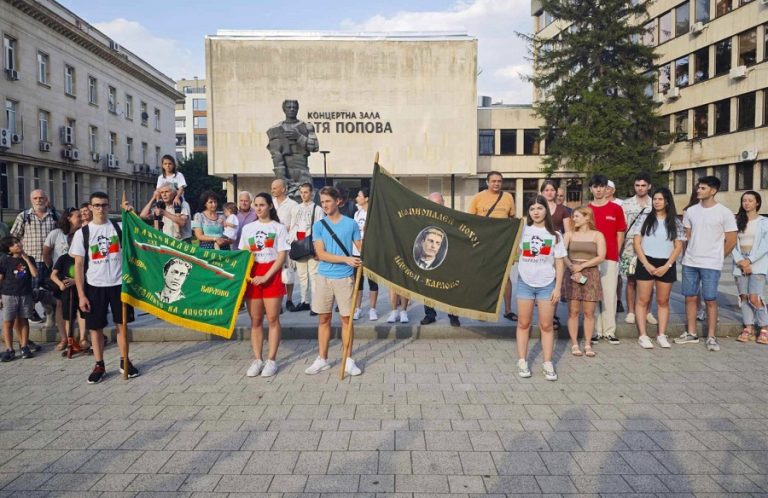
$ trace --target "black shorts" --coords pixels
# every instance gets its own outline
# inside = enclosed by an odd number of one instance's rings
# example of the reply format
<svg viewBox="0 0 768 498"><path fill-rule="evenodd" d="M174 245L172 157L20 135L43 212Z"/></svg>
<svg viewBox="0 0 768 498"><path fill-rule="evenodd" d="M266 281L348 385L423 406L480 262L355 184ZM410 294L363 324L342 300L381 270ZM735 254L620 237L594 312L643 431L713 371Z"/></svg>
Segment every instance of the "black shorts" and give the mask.
<svg viewBox="0 0 768 498"><path fill-rule="evenodd" d="M377 292L378 291L378 287L377 283L368 278L368 283L369 291L373 292ZM362 291L364 286L365 277L361 276L359 284L358 290Z"/></svg>
<svg viewBox="0 0 768 498"><path fill-rule="evenodd" d="M79 299L76 288L73 286L62 292L60 292L60 296L62 309L62 317L64 321L68 321L77 318L79 313L79 318L84 318L85 314L79 310Z"/></svg>
<svg viewBox="0 0 768 498"><path fill-rule="evenodd" d="M85 315L87 329L92 330L99 330L104 328L108 325L107 314L107 309L110 307L114 323L118 324L122 323L121 285L106 287L95 287L86 284L86 295L90 303L90 312Z"/></svg>
<svg viewBox="0 0 768 498"><path fill-rule="evenodd" d="M673 263L671 267L662 277L658 277L650 275L643 265L638 261L634 278L639 281L650 281L654 280L666 283L674 283L676 280L677 271L676 270L676 263ZM668 258L655 258L647 256L645 257L651 265L657 268L667 264Z"/></svg>

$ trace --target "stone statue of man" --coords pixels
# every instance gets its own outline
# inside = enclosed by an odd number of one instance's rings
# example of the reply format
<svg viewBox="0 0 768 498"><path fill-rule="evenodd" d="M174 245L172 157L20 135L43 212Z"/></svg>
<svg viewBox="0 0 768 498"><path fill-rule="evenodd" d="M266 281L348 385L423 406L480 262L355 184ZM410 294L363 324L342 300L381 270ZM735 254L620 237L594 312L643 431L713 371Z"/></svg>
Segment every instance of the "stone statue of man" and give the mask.
<svg viewBox="0 0 768 498"><path fill-rule="evenodd" d="M299 107L298 100L285 100L282 105L286 120L280 122L268 129L267 133L269 140L267 147L271 155L273 163L273 170L276 177L284 179L287 183L289 196L293 197L298 196L298 190L300 185L306 182L312 182L307 159L311 153L319 151L319 144L313 125L302 121L297 118Z"/></svg>

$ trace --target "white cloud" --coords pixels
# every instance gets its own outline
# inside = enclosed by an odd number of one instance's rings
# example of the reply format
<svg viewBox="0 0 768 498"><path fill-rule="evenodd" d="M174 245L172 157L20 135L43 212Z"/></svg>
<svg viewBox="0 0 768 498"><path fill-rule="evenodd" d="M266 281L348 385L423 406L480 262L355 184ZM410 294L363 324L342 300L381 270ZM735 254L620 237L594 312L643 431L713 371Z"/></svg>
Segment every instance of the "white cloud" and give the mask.
<svg viewBox="0 0 768 498"><path fill-rule="evenodd" d="M478 39L478 94L491 96L494 102L502 100L506 103L530 103L532 96L532 87L520 77L518 73L530 74L530 63L526 60L527 50L525 42L517 36L516 32L528 33L532 31L533 20L530 14L530 0L473 0L457 2L446 11L401 11L389 17L378 15L361 22L346 20L341 23L343 29L359 31L464 31Z"/></svg>
<svg viewBox="0 0 768 498"><path fill-rule="evenodd" d="M201 57L190 50L181 46L177 40L156 36L138 22L120 18L111 21L102 23L95 23L94 26L121 45L162 72L175 80L196 75L204 78L205 72L204 63Z"/></svg>

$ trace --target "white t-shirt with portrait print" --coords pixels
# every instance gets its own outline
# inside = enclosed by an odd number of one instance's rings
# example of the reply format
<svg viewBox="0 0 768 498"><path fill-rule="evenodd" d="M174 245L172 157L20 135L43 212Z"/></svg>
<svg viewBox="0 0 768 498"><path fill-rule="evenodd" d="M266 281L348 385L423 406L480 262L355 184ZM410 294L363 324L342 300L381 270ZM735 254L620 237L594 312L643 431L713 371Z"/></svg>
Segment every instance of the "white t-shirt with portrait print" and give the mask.
<svg viewBox="0 0 768 498"><path fill-rule="evenodd" d="M87 255L83 243L83 237L82 228L77 230L70 245L69 254L74 257L79 256L88 258L88 267L85 277L87 284L94 287L112 287L122 284L122 256L119 237L111 221L101 224L97 224L93 221L88 224L89 230L88 251Z"/></svg>
<svg viewBox="0 0 768 498"><path fill-rule="evenodd" d="M528 286L540 288L547 286L556 278L555 259L566 257L567 251L564 245L562 236L558 234L554 235L545 229L530 225L525 225L519 246L520 254L518 269L518 275Z"/></svg>
<svg viewBox="0 0 768 498"><path fill-rule="evenodd" d="M291 248L287 241L287 231L284 225L275 221L271 221L268 223L263 223L257 220L246 225L242 229L239 249L249 250L253 255L255 262L260 264L271 263L277 259L279 251L287 251Z"/></svg>

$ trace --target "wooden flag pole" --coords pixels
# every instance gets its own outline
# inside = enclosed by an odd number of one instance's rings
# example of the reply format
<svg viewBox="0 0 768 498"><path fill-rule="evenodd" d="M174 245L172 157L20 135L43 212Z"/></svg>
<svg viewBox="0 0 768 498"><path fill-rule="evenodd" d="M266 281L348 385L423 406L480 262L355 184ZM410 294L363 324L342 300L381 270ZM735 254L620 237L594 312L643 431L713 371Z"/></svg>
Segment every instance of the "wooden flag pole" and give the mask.
<svg viewBox="0 0 768 498"><path fill-rule="evenodd" d="M129 346L127 326L128 305L122 299L122 292L121 294L122 320L122 333L125 334L125 354L123 360L123 379L128 381L129 350ZM128 204L125 189L123 193L121 206L124 210ZM122 252L122 239L120 242L121 250Z"/></svg>
<svg viewBox="0 0 768 498"><path fill-rule="evenodd" d="M340 380L344 380L346 363L347 358L351 356L351 351L354 337L353 320L353 315L349 315L347 326L342 330L342 353L341 366L339 376ZM350 309L354 312L359 291L358 289L362 276L362 265L356 268L356 271Z"/></svg>

